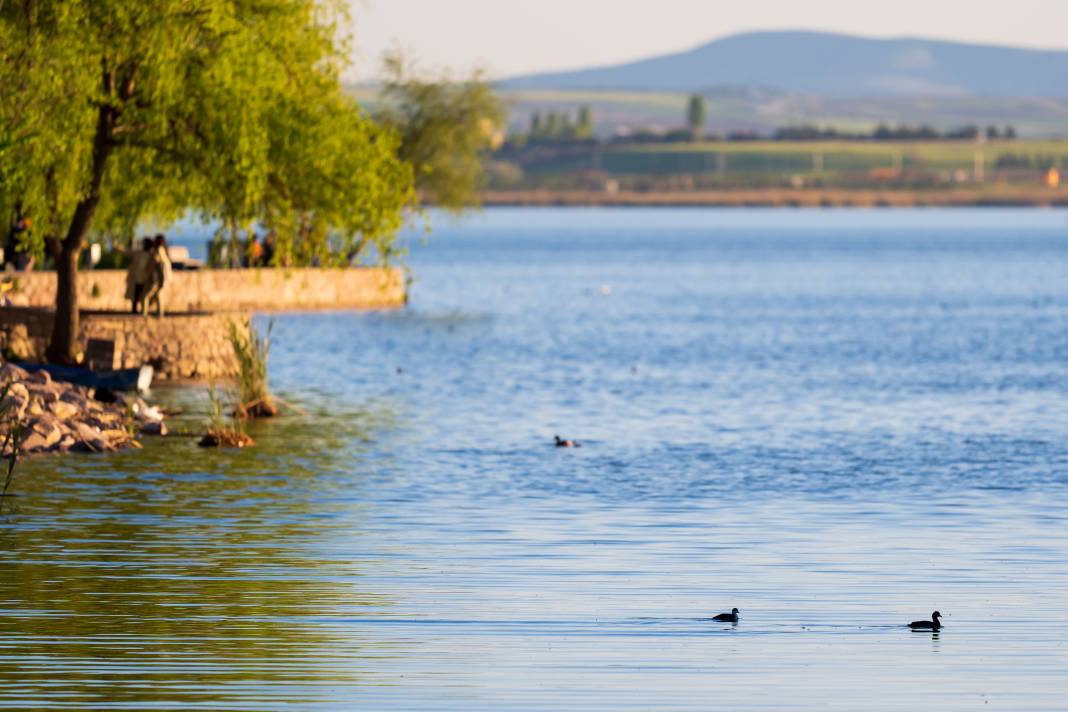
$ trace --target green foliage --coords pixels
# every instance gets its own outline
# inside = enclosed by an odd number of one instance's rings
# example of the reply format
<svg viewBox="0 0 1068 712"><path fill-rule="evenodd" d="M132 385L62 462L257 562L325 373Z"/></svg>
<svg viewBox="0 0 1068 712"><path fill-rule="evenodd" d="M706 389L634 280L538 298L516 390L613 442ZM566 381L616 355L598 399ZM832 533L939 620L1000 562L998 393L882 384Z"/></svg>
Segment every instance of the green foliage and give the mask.
<svg viewBox="0 0 1068 712"><path fill-rule="evenodd" d="M93 129L93 100L97 99L100 64L94 66L90 77L90 53L84 41L67 41L79 34L84 8L75 7L78 3L0 3L0 219L5 227L16 218L28 217L34 221L34 228L19 235L23 247L38 253L44 249L44 236L57 234L83 191L83 177L90 160Z"/></svg>
<svg viewBox="0 0 1068 712"><path fill-rule="evenodd" d="M379 124L361 112L352 99L330 91L279 101L269 119L272 139L266 161L271 169L255 217L275 234L275 263L282 265L343 265L360 258L371 245L380 259L388 260L394 252L393 239L408 209L415 205L412 166L400 159L400 138L394 130Z"/></svg>
<svg viewBox="0 0 1068 712"><path fill-rule="evenodd" d="M708 118L708 107L707 102L703 96L694 93L689 99L687 107L687 125L691 131L691 135L696 139L700 139L703 134L704 128Z"/></svg>
<svg viewBox="0 0 1068 712"><path fill-rule="evenodd" d="M550 112L547 119L545 132L548 137L566 137L566 128L569 122L566 114L559 114L556 112Z"/></svg>
<svg viewBox="0 0 1068 712"><path fill-rule="evenodd" d="M576 119L573 119L571 114L565 111L560 112L550 111L543 116L540 112L535 112L532 116L529 134L512 137L509 142L510 147L525 145L529 141L544 143L566 143L578 141L588 141L594 139L593 117L591 107L584 105L579 108Z"/></svg>
<svg viewBox="0 0 1068 712"><path fill-rule="evenodd" d="M210 414L205 434L197 444L202 447L233 447L240 448L253 445L254 441L246 433L243 421L235 415L228 418L223 415L223 403L214 384L211 384L208 391Z"/></svg>
<svg viewBox="0 0 1068 712"><path fill-rule="evenodd" d="M578 124L576 128L576 138L585 140L593 138L594 134L592 111L588 105L585 105L580 108L579 113Z"/></svg>
<svg viewBox="0 0 1068 712"><path fill-rule="evenodd" d="M190 210L224 222L232 232L259 219L276 231L282 257L304 250L352 260L371 245L388 258L393 238L414 198L412 169L400 158L400 139L390 128L377 125L343 94L338 77L348 51L337 39L347 21L344 1L328 0L37 0L30 2L0 2L0 225L15 217L30 217L34 227L20 237L32 249L51 248L60 271L56 326L49 354L61 360L72 359L77 321L77 291L71 288L78 254L88 240L110 235L126 239L143 218L166 220Z"/></svg>
<svg viewBox="0 0 1068 712"><path fill-rule="evenodd" d="M223 414L224 410L224 406L214 383L209 386L208 394L209 400L209 420L207 424L208 431L221 431L227 427L226 419Z"/></svg>
<svg viewBox="0 0 1068 712"><path fill-rule="evenodd" d="M477 74L460 81L453 81L446 77L427 79L416 76L398 55L389 55L385 61L387 78L383 93L386 102L380 116L383 121L394 128L401 137L400 156L414 167L416 188L435 204L450 210L458 210L477 203L477 194L484 181L484 163L490 151L500 144L500 129L504 121L504 110L492 88Z"/></svg>
<svg viewBox="0 0 1068 712"><path fill-rule="evenodd" d="M11 413L12 402L8 397L13 381L9 378L0 390L0 428L4 433L2 444L0 444L0 454L6 460L4 485L0 497L0 512L5 502L14 474L22 441L24 426L22 422Z"/></svg>
<svg viewBox="0 0 1068 712"><path fill-rule="evenodd" d="M235 411L239 418L273 416L278 412L272 402L268 385L268 363L270 344L270 334L273 329L273 322L268 325L267 335L260 335L249 319L240 325L232 321L228 325L230 342L239 366L237 389L237 404Z"/></svg>

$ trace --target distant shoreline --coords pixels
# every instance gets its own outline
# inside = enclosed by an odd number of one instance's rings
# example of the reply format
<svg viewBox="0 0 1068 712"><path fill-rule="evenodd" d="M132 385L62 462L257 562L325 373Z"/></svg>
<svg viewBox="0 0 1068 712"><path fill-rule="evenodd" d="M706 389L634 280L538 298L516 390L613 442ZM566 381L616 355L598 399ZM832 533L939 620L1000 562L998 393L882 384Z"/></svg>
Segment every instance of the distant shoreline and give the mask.
<svg viewBox="0 0 1068 712"><path fill-rule="evenodd" d="M577 207L613 206L631 207L846 208L989 207L1033 207L1037 208L1068 207L1068 190L1003 188L992 190L961 189L924 191L813 189L761 189L718 191L650 192L551 191L545 190L486 191L481 196L484 207L572 206Z"/></svg>

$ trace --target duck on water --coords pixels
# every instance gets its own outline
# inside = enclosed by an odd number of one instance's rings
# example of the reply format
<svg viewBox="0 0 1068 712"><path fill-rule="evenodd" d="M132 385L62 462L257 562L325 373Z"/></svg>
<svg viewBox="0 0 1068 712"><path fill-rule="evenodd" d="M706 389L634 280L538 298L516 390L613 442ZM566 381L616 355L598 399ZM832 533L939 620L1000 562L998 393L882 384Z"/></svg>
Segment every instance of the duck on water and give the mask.
<svg viewBox="0 0 1068 712"><path fill-rule="evenodd" d="M938 631L942 627L940 612L934 610L931 621L914 621L908 624L908 627L913 630L929 630ZM726 622L737 623L740 617L738 608L733 608L730 613L722 613L713 617L712 620L720 622Z"/></svg>
<svg viewBox="0 0 1068 712"><path fill-rule="evenodd" d="M722 613L713 617L712 620L716 621L737 623L740 617L738 608L733 608L731 613Z"/></svg>
<svg viewBox="0 0 1068 712"><path fill-rule="evenodd" d="M913 630L929 630L938 631L942 626L940 621L941 615L937 610L932 613L932 620L914 621L908 624L908 627Z"/></svg>

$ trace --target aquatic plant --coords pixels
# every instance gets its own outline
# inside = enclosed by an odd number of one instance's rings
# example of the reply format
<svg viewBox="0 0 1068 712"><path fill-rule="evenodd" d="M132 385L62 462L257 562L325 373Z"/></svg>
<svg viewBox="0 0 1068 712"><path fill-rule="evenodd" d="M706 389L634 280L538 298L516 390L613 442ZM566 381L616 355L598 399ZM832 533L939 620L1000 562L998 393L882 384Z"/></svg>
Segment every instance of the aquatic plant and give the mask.
<svg viewBox="0 0 1068 712"><path fill-rule="evenodd" d="M211 413L206 433L197 444L202 447L235 447L240 448L253 445L254 441L244 430L243 422L238 416L232 415L228 418L223 415L223 404L213 383L208 390Z"/></svg>
<svg viewBox="0 0 1068 712"><path fill-rule="evenodd" d="M273 322L269 323L266 335L260 335L250 319L246 319L241 325L231 320L228 325L230 342L239 367L237 386L237 403L234 414L241 419L276 416L278 412L269 392L268 379L268 361L270 345L270 335L273 328Z"/></svg>
<svg viewBox="0 0 1068 712"><path fill-rule="evenodd" d="M0 392L0 427L5 433L0 453L6 461L5 478L2 493L0 493L0 512L4 506L13 478L21 445L24 428L21 418L14 414L13 407L13 401L7 397L13 383L13 379L8 379Z"/></svg>

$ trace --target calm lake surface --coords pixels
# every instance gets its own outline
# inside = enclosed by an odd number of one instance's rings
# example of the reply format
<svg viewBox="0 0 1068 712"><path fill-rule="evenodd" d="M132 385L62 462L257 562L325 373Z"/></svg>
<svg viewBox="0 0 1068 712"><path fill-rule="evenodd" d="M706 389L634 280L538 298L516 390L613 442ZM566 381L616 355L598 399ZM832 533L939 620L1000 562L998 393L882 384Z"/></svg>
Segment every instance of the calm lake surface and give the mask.
<svg viewBox="0 0 1068 712"><path fill-rule="evenodd" d="M308 412L253 427L259 447L246 452L202 452L189 437L149 442L144 452L23 463L0 521L0 706L21 709L712 710L1064 710L1068 696L1068 213L1053 211L788 211L499 209L460 224L440 223L427 244L414 243L412 305L404 312L289 314L275 317L271 371L276 390ZM207 408L202 392L169 391L160 396L186 408L185 424L196 428ZM938 609L947 617L939 634L910 632L903 624ZM734 605L744 616L736 626L708 620ZM552 448L554 433L582 441L581 450Z"/></svg>

